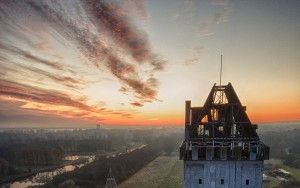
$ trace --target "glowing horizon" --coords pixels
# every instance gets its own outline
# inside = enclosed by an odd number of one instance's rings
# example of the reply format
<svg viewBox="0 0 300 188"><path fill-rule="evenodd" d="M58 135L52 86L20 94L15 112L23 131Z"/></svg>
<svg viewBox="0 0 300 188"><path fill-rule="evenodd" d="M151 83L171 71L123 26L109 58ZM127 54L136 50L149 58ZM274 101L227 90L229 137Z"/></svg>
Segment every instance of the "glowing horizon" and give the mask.
<svg viewBox="0 0 300 188"><path fill-rule="evenodd" d="M4 1L0 3L0 127L51 126L55 127L70 126L90 126L98 123L109 126L119 125L128 126L183 126L184 118L184 100L191 100L193 106L202 106L212 86L219 78L220 54L223 53L223 83L231 82L243 105L247 107L247 113L253 123L289 121L300 121L300 89L299 85L300 75L300 46L299 1L266 1L236 2L228 0L209 0L200 2L191 0L179 1L150 1L128 0L120 1L92 0L84 2L80 1Z"/></svg>

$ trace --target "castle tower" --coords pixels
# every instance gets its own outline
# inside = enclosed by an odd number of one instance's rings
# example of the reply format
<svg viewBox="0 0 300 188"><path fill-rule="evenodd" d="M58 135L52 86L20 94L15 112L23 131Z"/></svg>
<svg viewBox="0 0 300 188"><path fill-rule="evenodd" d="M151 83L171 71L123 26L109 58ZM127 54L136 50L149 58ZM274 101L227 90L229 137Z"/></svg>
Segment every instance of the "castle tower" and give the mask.
<svg viewBox="0 0 300 188"><path fill-rule="evenodd" d="M185 139L180 148L180 159L184 160L184 188L262 188L263 166L263 161L269 158L269 147L263 144L260 140L256 132L257 126L251 123L246 113L246 107L242 105L231 84L226 85L213 86L203 107L191 107L191 101L186 101L185 124Z"/></svg>
<svg viewBox="0 0 300 188"><path fill-rule="evenodd" d="M117 184L114 177L112 173L112 169L110 167L108 175L106 182L105 188L117 188Z"/></svg>

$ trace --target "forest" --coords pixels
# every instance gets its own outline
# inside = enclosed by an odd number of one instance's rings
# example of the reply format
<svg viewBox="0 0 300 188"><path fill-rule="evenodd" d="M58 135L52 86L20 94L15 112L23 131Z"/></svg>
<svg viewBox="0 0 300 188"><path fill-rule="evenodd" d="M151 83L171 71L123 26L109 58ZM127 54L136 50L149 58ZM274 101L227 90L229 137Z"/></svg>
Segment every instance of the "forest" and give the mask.
<svg viewBox="0 0 300 188"><path fill-rule="evenodd" d="M95 187L96 184L99 187L104 187L109 170L111 168L113 175L116 179L118 184L119 183L128 178L148 163L156 158L161 152L160 148L156 145L149 145L141 149L136 150L127 154L124 154L119 156L108 158L103 157L88 165L73 172L65 173L54 178L52 182L42 187L56 187L62 184L66 181L70 181L71 180L75 182L75 184L81 187Z"/></svg>
<svg viewBox="0 0 300 188"><path fill-rule="evenodd" d="M158 153L163 152L169 154L177 149L181 140L181 136L180 132L174 133L170 133L170 131L162 129L83 129L81 130L61 130L57 131L49 130L12 130L0 132L0 182L10 177L38 171L40 169L57 167L63 164L64 160L64 156L76 154L81 155L90 154L100 156L99 161L104 160L106 153L125 151L135 145L148 145L143 151L148 155L143 157L141 153L132 152L131 156L137 157L141 155L141 164L136 163L137 166L132 165L131 168L124 166L122 161L121 166L115 166L112 168L117 168L116 172L121 172L124 174L120 176L120 180L126 176L128 176L154 158ZM123 156L118 156L118 158L109 160L131 160L134 159ZM94 163L90 165L98 165ZM120 170L121 167L125 169Z"/></svg>
<svg viewBox="0 0 300 188"><path fill-rule="evenodd" d="M47 183L42 187L56 187L65 183L71 182L82 187L94 187L91 185L97 185L103 187L110 167L118 183L120 183L128 178L152 161L158 156L176 154L183 138L183 129L169 129L165 128L141 129L110 129L103 128L99 129L85 129L63 130L56 131L44 129L38 130L10 130L0 132L0 182L10 177L36 172L40 169L47 168L55 168L64 164L64 157L70 155L96 155L96 160L79 169L58 175L54 177L53 181ZM271 148L270 158L280 159L286 165L292 167L300 168L300 140L298 139L300 135L300 131L297 127L286 129L282 127L266 130L262 125L259 133L261 140ZM132 151L129 149L141 145L146 147ZM114 155L107 156L110 153L115 153Z"/></svg>
<svg viewBox="0 0 300 188"><path fill-rule="evenodd" d="M283 126L280 130L275 130L265 131L260 134L261 139L271 148L270 153L270 157L280 159L284 162L283 163L289 166L294 167L300 168L300 138L299 140L300 134L300 129L298 128L289 129L285 130Z"/></svg>

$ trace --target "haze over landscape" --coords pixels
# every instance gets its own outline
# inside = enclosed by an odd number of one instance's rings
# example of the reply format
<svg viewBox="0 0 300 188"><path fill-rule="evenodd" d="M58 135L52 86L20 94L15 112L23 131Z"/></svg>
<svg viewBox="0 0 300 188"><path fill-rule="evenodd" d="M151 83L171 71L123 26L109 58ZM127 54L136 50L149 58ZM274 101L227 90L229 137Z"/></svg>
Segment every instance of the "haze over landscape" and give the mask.
<svg viewBox="0 0 300 188"><path fill-rule="evenodd" d="M0 0L0 188L54 188L58 187L79 188L174 188L207 187L300 188L300 52L300 0L294 0L91 0Z"/></svg>
<svg viewBox="0 0 300 188"><path fill-rule="evenodd" d="M90 127L98 123L109 126L183 126L184 118L184 101L189 99L198 105L203 104L212 86L219 78L220 54L223 54L223 83L232 82L252 121L258 123L300 120L300 89L299 85L300 75L300 26L299 22L300 12L300 1L257 1L232 1L226 0L194 1L190 0L180 1L141 1L137 0L111 1L31 1L5 0L0 3L0 128L39 127Z"/></svg>

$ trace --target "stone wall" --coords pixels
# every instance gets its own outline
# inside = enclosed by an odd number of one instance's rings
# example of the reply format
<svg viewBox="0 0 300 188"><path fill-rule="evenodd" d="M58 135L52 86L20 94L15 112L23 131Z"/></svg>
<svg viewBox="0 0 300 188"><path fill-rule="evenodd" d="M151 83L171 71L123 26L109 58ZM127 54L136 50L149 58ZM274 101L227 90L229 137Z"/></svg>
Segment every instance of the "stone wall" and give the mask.
<svg viewBox="0 0 300 188"><path fill-rule="evenodd" d="M263 161L184 161L184 187L187 188L262 188Z"/></svg>

